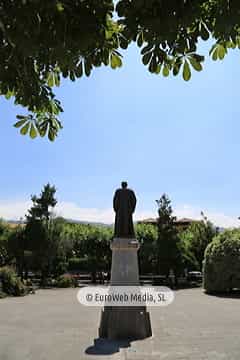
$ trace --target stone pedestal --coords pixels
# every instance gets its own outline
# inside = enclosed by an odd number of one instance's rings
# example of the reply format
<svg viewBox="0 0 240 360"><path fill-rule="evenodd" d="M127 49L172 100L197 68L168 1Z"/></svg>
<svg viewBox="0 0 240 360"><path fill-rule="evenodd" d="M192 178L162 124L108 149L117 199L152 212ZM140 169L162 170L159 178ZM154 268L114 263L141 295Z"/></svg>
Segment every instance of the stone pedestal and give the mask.
<svg viewBox="0 0 240 360"><path fill-rule="evenodd" d="M131 285L139 285L139 278L138 263L137 252L139 248L139 244L137 240L133 239L115 238L111 244L112 256L111 279L110 284L115 286L120 285L118 286Z"/></svg>
<svg viewBox="0 0 240 360"><path fill-rule="evenodd" d="M146 306L128 306L130 307L122 306L117 306L113 307L109 306L105 306L101 314L101 320L99 330L99 337L111 339L131 339L135 340L139 339L143 339L152 335L150 319L149 314L146 309ZM137 239L115 238L111 244L112 256L112 262L110 286L136 286L140 285L139 280L138 262L137 253L139 246Z"/></svg>

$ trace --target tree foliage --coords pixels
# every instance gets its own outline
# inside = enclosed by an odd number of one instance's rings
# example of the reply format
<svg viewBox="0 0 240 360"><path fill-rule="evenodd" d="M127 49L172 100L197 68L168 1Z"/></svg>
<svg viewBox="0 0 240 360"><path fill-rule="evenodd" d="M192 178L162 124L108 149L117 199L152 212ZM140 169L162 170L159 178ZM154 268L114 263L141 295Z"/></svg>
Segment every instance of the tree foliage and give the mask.
<svg viewBox="0 0 240 360"><path fill-rule="evenodd" d="M238 228L234 230L227 230L215 237L214 239L208 246L205 253L204 264L204 287L207 292L224 292L232 290L236 288L240 289L240 232Z"/></svg>
<svg viewBox="0 0 240 360"><path fill-rule="evenodd" d="M8 249L8 239L10 235L11 231L8 225L1 219L0 220L0 266L4 266L5 265L9 262L10 258L10 255Z"/></svg>
<svg viewBox="0 0 240 360"><path fill-rule="evenodd" d="M189 258L192 262L192 266L197 265L197 269L201 271L202 269L202 264L204 257L205 250L208 245L213 239L216 234L216 229L202 212L203 219L200 221L193 222L185 231L180 234L181 242L184 249L185 247L185 254L187 254ZM189 265L191 266L191 262Z"/></svg>
<svg viewBox="0 0 240 360"><path fill-rule="evenodd" d="M13 296L22 296L26 294L27 290L25 286L17 276L17 275L13 269L13 268L5 266L5 267L0 268L0 276L2 280L3 293Z"/></svg>
<svg viewBox="0 0 240 360"><path fill-rule="evenodd" d="M210 54L213 60L222 60L229 49L240 48L240 34L239 3L235 0L201 0L197 1L187 0L83 0L50 0L46 1L36 0L25 0L13 1L0 1L0 93L8 99L14 97L16 103L28 108L29 114L18 116L18 121L15 125L23 135L29 134L31 138L47 135L49 139L53 141L62 125L58 117L63 110L60 103L55 97L53 87L60 85L62 77L75 81L83 76L89 76L94 68L105 65L116 69L122 65L121 49L125 49L135 41L141 50L142 61L151 73L167 76L171 73L175 76L181 72L185 81L191 79L191 70L201 71L204 58L198 51L199 40L213 39L213 44L210 50Z"/></svg>
<svg viewBox="0 0 240 360"><path fill-rule="evenodd" d="M19 224L16 228L12 229L8 236L7 246L9 261L16 266L17 272L19 276L23 277L23 271L26 266L25 261L24 254L26 247L26 242L25 229Z"/></svg>
<svg viewBox="0 0 240 360"><path fill-rule="evenodd" d="M28 211L26 218L26 223L25 234L26 240L25 249L32 252L36 267L37 266L41 269L43 278L50 272L52 272L53 262L58 253L60 242L60 236L63 224L63 219L55 219L53 215L53 209L57 203L55 196L56 190L54 186L48 184L43 187L40 196L35 195L31 197L33 204L31 208Z"/></svg>
<svg viewBox="0 0 240 360"><path fill-rule="evenodd" d="M135 226L136 236L140 244L140 247L138 255L139 257L139 266L140 274L142 274L153 273L155 269L156 259L155 246L157 239L157 235L158 235L156 226L148 224L138 224Z"/></svg>
<svg viewBox="0 0 240 360"><path fill-rule="evenodd" d="M170 269L174 269L175 275L178 272L181 261L181 256L179 246L179 239L175 225L176 218L173 214L170 200L166 194L163 194L160 199L156 201L158 206L158 235L157 240L155 246L156 265L156 269L159 274L169 275Z"/></svg>
<svg viewBox="0 0 240 360"><path fill-rule="evenodd" d="M105 270L110 271L111 263L111 256L110 243L113 237L113 231L112 227L90 225L86 224L74 224L70 223L65 226L63 235L62 236L66 239L71 242L72 246L72 255L74 258L70 259L71 265L71 269L76 269L77 266L79 266L79 270L90 271L94 279L97 271Z"/></svg>
<svg viewBox="0 0 240 360"><path fill-rule="evenodd" d="M31 199L33 203L33 205L28 211L27 220L30 221L32 220L47 221L50 219L51 211L52 213L51 209L55 207L57 203L57 201L55 198L56 188L48 183L49 184L46 184L41 192L40 196L38 197L35 195L31 196Z"/></svg>

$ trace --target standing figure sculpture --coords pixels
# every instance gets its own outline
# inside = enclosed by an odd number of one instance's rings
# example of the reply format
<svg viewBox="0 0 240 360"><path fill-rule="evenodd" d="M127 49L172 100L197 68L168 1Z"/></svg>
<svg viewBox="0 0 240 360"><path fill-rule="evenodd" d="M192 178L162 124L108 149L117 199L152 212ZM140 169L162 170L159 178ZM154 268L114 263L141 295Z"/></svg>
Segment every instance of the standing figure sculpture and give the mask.
<svg viewBox="0 0 240 360"><path fill-rule="evenodd" d="M136 205L136 197L133 190L127 188L128 185L126 181L121 183L122 188L116 190L113 201L113 207L116 214L115 217L114 238L134 238L135 236L132 215L134 213Z"/></svg>
<svg viewBox="0 0 240 360"><path fill-rule="evenodd" d="M113 206L116 213L115 221L114 238L111 243L112 257L110 290L113 294L116 290L115 286L132 286L131 290L136 291L136 294L140 294L139 285L140 285L139 278L138 258L137 253L139 249L139 244L135 236L132 216L136 206L136 197L133 191L127 188L127 182L122 182L121 189L116 190L113 201ZM101 318L99 330L99 337L104 338L117 340L121 339L125 339L129 341L129 339L135 340L144 339L152 335L150 317L147 311L144 301L140 306L105 306L101 314Z"/></svg>

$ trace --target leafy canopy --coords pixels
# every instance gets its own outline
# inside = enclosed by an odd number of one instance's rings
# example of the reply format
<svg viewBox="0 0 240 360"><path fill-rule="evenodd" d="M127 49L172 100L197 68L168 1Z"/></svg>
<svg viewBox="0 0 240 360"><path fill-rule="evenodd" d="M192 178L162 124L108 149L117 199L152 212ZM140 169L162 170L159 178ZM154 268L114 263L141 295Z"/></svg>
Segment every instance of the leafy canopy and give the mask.
<svg viewBox="0 0 240 360"><path fill-rule="evenodd" d="M156 264L157 271L161 274L169 275L170 269L174 269L175 274L180 263L181 257L179 246L179 239L175 225L176 218L173 214L173 211L171 206L171 202L169 198L166 194L163 194L160 199L156 201L158 208L158 221L157 225L158 233L157 239L155 244Z"/></svg>
<svg viewBox="0 0 240 360"><path fill-rule="evenodd" d="M230 48L240 48L240 9L238 0L117 0L50 0L46 1L36 0L0 0L0 94L8 98L15 97L15 103L26 107L29 112L27 115L18 115L18 121L15 125L23 135L29 134L31 138L47 135L52 142L62 125L58 117L63 110L53 91L53 86L59 86L63 76L73 81L83 76L89 76L94 68L105 65L116 69L122 65L121 49L127 49L130 43L136 42L141 50L142 61L151 73L167 76L171 73L175 76L181 72L185 81L191 79L191 69L201 72L204 59L197 51L199 40L206 40L210 37L215 41L210 51L213 60L223 59Z"/></svg>
<svg viewBox="0 0 240 360"><path fill-rule="evenodd" d="M53 258L56 256L60 242L60 234L62 230L62 221L54 218L53 210L57 203L57 199L55 198L56 188L48 183L43 188L39 196L34 195L30 197L33 203L26 216L26 226L24 230L26 239L26 250L31 251L34 259L35 264L41 268L43 278L50 272L53 266Z"/></svg>
<svg viewBox="0 0 240 360"><path fill-rule="evenodd" d="M207 247L205 252L204 263L204 288L207 292L211 293L216 292L223 292L230 291L234 289L240 289L240 233L239 229L234 229L232 230L226 230L215 237L211 243Z"/></svg>
<svg viewBox="0 0 240 360"><path fill-rule="evenodd" d="M202 265L204 257L205 250L209 243L211 243L214 237L217 233L217 229L213 225L202 212L202 220L194 222L183 232L180 235L181 240L189 256L193 258L198 265L198 270L202 270Z"/></svg>

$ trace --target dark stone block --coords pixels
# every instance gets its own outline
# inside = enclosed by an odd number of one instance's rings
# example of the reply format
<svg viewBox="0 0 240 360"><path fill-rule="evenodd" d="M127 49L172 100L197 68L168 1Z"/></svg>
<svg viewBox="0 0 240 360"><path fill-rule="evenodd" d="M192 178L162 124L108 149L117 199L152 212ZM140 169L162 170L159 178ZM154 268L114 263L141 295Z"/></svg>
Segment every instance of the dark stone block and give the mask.
<svg viewBox="0 0 240 360"><path fill-rule="evenodd" d="M101 314L101 319L99 331L99 338L116 339L128 339L135 340L144 339L148 337L152 336L151 324L149 314L146 310L145 306L140 307L105 307Z"/></svg>

